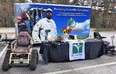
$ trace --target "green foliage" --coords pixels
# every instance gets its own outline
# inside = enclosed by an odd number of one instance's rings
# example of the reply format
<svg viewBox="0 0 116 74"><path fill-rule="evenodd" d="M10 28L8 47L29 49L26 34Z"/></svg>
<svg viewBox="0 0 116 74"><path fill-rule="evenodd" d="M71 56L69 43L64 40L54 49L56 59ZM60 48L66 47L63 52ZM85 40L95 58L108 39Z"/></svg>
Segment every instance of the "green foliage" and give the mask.
<svg viewBox="0 0 116 74"><path fill-rule="evenodd" d="M95 31L111 31L116 30L116 29L112 28L96 28Z"/></svg>
<svg viewBox="0 0 116 74"><path fill-rule="evenodd" d="M26 1L24 0L18 0L22 3L24 3Z"/></svg>
<svg viewBox="0 0 116 74"><path fill-rule="evenodd" d="M3 24L1 19L0 22L0 27L2 27L2 23Z"/></svg>
<svg viewBox="0 0 116 74"><path fill-rule="evenodd" d="M44 3L48 0L41 0L40 3Z"/></svg>
<svg viewBox="0 0 116 74"><path fill-rule="evenodd" d="M2 23L0 21L0 27L2 27Z"/></svg>
<svg viewBox="0 0 116 74"><path fill-rule="evenodd" d="M69 0L61 0L62 2L60 3L64 4L68 4L69 2Z"/></svg>

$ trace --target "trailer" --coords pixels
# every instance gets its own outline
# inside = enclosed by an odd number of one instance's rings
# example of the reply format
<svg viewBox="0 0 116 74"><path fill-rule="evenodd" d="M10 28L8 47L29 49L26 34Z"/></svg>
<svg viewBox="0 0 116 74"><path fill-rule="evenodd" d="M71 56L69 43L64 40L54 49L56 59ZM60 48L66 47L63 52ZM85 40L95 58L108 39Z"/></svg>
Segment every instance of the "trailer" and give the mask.
<svg viewBox="0 0 116 74"><path fill-rule="evenodd" d="M32 37L33 39L33 44L42 43L40 42L44 40L41 40L40 36L41 32L40 28L38 28L40 32L36 33L33 32L33 34L32 34L33 28L40 19L45 18L46 14L45 13L47 8L51 8L53 11L53 15L52 17L56 24L57 30L57 38L55 39L63 39L64 37L64 33L62 32L63 28L70 29L70 34L71 36L75 36L76 35L78 39L82 38L80 39L87 38L89 36L90 26L90 17L91 7L89 6L82 6L66 5L54 4L50 4L34 3L16 3L14 4L15 8L15 12L16 22L15 20L16 24L15 23L16 30L16 34L17 36L20 31L20 27L21 17L20 17L22 13L23 13L26 8L27 10L27 12L31 18L32 19L28 20L30 23L31 24L28 24L30 28L29 27L28 31ZM36 34L37 34L38 34L39 39L36 38L38 37L32 36ZM24 22L23 20L22 22ZM26 21L25 23L27 23Z"/></svg>

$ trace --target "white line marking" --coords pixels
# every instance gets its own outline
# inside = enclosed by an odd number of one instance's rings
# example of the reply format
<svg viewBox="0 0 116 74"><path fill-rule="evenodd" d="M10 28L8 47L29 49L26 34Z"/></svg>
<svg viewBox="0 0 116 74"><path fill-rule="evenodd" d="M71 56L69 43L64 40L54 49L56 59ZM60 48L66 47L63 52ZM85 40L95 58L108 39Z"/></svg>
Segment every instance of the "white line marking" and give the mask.
<svg viewBox="0 0 116 74"><path fill-rule="evenodd" d="M95 65L83 67L72 69L65 70L53 72L45 73L43 74L62 74L60 73L64 74L63 73L71 72L75 71L88 69L100 67L111 65L112 65L116 64L116 62L110 62L112 63L107 63L103 64Z"/></svg>
<svg viewBox="0 0 116 74"><path fill-rule="evenodd" d="M0 59L1 57L7 48L8 46L8 44L7 44L2 51L0 55Z"/></svg>
<svg viewBox="0 0 116 74"><path fill-rule="evenodd" d="M0 58L1 58L3 54L6 50L8 46L8 43L4 48L0 54ZM15 34L11 37L13 38L15 35Z"/></svg>

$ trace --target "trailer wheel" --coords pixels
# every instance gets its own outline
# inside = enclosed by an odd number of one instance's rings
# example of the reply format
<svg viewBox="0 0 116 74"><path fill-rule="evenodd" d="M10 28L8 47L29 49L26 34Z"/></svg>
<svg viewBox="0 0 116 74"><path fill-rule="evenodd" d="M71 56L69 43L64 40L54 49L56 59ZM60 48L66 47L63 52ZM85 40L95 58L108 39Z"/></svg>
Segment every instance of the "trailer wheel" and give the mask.
<svg viewBox="0 0 116 74"><path fill-rule="evenodd" d="M4 60L2 64L2 70L6 71L10 68L9 61L11 50L7 50Z"/></svg>
<svg viewBox="0 0 116 74"><path fill-rule="evenodd" d="M32 50L31 58L29 67L31 71L32 70L35 70L37 66L38 62L38 51L36 50Z"/></svg>

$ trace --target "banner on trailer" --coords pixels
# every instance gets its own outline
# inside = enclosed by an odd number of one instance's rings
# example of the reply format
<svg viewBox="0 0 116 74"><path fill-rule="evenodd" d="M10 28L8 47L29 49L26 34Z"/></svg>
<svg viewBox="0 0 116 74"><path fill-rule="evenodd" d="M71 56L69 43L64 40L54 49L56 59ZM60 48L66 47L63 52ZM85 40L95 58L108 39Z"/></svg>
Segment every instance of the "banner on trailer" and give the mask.
<svg viewBox="0 0 116 74"><path fill-rule="evenodd" d="M85 59L85 42L69 42L69 60L76 60L81 59Z"/></svg>
<svg viewBox="0 0 116 74"><path fill-rule="evenodd" d="M18 32L20 32L21 27L20 29L21 22L25 22L22 24L26 24L26 25L28 29L28 31L31 35L34 26L37 22L38 21L41 19L46 17L46 14L45 13L47 8L51 8L53 12L53 16L52 17L56 24L57 30L57 35L62 37L63 35L63 29L66 28L64 29L69 29L70 31L70 35L77 35L78 38L85 38L89 36L90 24L90 12L91 8L86 6L79 6L65 5L49 4L31 3L33 4L27 3L15 3L15 13L17 21L16 21L18 24ZM25 12L26 9L28 14L29 14L28 18L24 18L26 16L22 14ZM24 19L22 19L23 16ZM31 19L30 17L31 15Z"/></svg>

